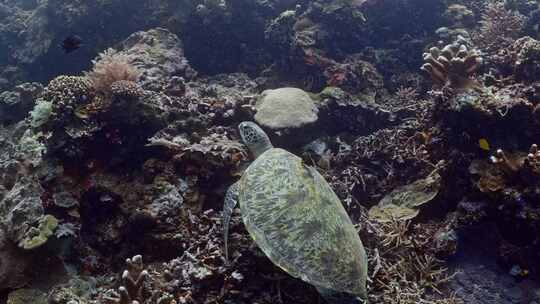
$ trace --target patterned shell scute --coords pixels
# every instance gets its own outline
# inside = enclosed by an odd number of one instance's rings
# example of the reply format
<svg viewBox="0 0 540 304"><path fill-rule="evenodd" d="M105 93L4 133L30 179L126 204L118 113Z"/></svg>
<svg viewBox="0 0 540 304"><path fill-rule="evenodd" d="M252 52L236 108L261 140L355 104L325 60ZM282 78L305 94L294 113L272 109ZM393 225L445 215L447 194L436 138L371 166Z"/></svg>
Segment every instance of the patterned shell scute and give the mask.
<svg viewBox="0 0 540 304"><path fill-rule="evenodd" d="M304 165L300 158L282 149L274 148L260 155L247 169L240 181L239 201L244 222L248 231L265 254L278 266L293 276L301 279L313 285L347 293L358 294L365 293L365 284L367 277L367 261L364 249L358 234L340 201L329 185L317 171Z"/></svg>

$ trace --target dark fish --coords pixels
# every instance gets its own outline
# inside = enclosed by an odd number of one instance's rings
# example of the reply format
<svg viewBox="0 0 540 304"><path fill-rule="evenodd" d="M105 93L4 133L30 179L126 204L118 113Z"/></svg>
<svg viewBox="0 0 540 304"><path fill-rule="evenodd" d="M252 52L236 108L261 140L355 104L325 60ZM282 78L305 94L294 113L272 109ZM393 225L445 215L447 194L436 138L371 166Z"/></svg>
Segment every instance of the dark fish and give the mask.
<svg viewBox="0 0 540 304"><path fill-rule="evenodd" d="M76 50L80 47L82 43L82 39L79 36L75 35L71 35L66 38L63 41L61 45L62 49L66 52L64 53L70 53Z"/></svg>

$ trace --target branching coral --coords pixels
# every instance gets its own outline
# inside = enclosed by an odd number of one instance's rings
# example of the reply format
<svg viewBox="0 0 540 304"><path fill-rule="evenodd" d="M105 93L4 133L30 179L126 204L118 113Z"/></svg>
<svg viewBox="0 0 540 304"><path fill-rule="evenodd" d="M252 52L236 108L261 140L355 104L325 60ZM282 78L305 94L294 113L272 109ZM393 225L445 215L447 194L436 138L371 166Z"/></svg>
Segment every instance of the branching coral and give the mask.
<svg viewBox="0 0 540 304"><path fill-rule="evenodd" d="M532 172L536 173L540 173L540 152L537 144L532 144L529 150L529 154L521 153L507 153L501 149L498 149L494 155L490 157L491 162L497 165L501 170L507 174L514 174L518 172L523 169L531 169Z"/></svg>
<svg viewBox="0 0 540 304"><path fill-rule="evenodd" d="M109 290L110 295L103 298L107 303L116 304L140 304L145 303L168 304L176 303L171 296L164 293L162 294L159 289L153 290L149 287L151 278L149 272L145 270L141 255L137 255L132 258L126 259L127 269L123 271L121 278L122 280L122 285L115 291Z"/></svg>
<svg viewBox="0 0 540 304"><path fill-rule="evenodd" d="M446 257L454 252L457 239L447 236L452 235L455 225L453 217L449 217L443 222L411 225L410 221L392 221L383 223L371 220L363 219L360 231L365 233L369 230L369 235L362 238L368 240L367 246L370 253L369 265L371 282L370 291L370 300L376 303L451 303L459 300L454 298L436 299L429 299L426 295L426 290L429 289L437 291L440 286L449 280L451 276L438 257Z"/></svg>
<svg viewBox="0 0 540 304"><path fill-rule="evenodd" d="M474 160L469 167L469 173L479 176L476 186L480 191L485 193L494 192L498 192L506 188L510 185L515 184L517 176L518 180L527 183L532 182L536 182L536 178L530 177L537 177L540 173L540 152L537 145L533 144L529 149L529 153L519 152L509 152L499 149L491 156L489 162L482 160Z"/></svg>
<svg viewBox="0 0 540 304"><path fill-rule="evenodd" d="M435 85L442 87L449 87L455 89L475 88L479 85L471 78L479 66L481 62L480 56L476 50L470 50L464 42L462 37L455 43L447 45L441 49L434 47L430 48L429 52L422 55L426 63L420 68L429 74Z"/></svg>
<svg viewBox="0 0 540 304"><path fill-rule="evenodd" d="M508 154L501 149L498 149L495 154L490 157L491 162L499 166L504 172L509 173L517 173L522 167L524 163L524 158L519 155L515 154Z"/></svg>
<svg viewBox="0 0 540 304"><path fill-rule="evenodd" d="M526 167L531 169L531 171L537 174L540 174L540 151L537 144L532 144L524 164Z"/></svg>
<svg viewBox="0 0 540 304"><path fill-rule="evenodd" d="M85 75L92 83L96 91L108 96L112 95L111 86L118 81L131 81L136 82L140 75L140 71L130 63L130 59L126 54L117 52L116 50L110 48L99 54L97 58L92 61L93 65L93 69Z"/></svg>
<svg viewBox="0 0 540 304"><path fill-rule="evenodd" d="M484 51L488 53L495 53L500 50L509 46L518 38L524 27L526 20L525 16L524 16L519 13L508 10L505 6L505 1L497 0L489 0L482 14L482 19L480 22L480 27L478 31L472 35L476 45Z"/></svg>

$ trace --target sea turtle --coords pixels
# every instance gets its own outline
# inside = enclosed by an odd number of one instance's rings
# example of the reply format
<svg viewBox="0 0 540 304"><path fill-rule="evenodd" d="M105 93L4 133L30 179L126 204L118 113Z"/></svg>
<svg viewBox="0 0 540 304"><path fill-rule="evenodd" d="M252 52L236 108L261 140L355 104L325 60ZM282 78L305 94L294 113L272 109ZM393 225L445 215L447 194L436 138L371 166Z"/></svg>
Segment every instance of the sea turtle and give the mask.
<svg viewBox="0 0 540 304"><path fill-rule="evenodd" d="M241 122L238 127L242 139L256 159L246 170L239 181L229 188L225 197L223 216L223 230L225 246L225 256L228 261L227 247L228 227L234 207L239 202L243 221L250 235L270 260L289 274L315 286L323 298L330 304L366 303L367 260L365 251L357 232L339 199L324 178L317 170L305 164L302 159L285 150L273 147L266 133L254 122Z"/></svg>

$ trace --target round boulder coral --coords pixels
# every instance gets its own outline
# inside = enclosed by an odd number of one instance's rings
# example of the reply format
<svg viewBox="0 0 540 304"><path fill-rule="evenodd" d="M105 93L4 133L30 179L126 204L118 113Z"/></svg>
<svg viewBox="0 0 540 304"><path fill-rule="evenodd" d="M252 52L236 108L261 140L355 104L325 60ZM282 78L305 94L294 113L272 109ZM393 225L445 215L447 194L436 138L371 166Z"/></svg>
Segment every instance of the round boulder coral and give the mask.
<svg viewBox="0 0 540 304"><path fill-rule="evenodd" d="M300 89L296 88L287 87L277 89L264 91L260 99L255 106L256 110L255 121L263 127L273 131L273 135L277 135L276 141L284 143L289 143L300 144L297 139L302 138L309 139L315 124L319 119L317 106L308 93Z"/></svg>
<svg viewBox="0 0 540 304"><path fill-rule="evenodd" d="M257 112L254 119L260 124L273 130L302 127L316 122L318 118L318 110L314 102L306 92L297 88L281 88L277 89L263 91L261 100L257 103L256 108Z"/></svg>

